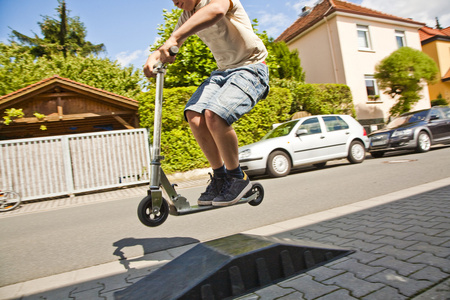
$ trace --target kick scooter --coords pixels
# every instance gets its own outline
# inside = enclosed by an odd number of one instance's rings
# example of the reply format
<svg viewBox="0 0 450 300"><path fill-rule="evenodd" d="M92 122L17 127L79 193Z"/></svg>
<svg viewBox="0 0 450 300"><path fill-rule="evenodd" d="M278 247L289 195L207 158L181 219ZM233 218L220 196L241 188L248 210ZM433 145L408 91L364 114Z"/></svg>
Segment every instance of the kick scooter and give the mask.
<svg viewBox="0 0 450 300"><path fill-rule="evenodd" d="M152 148L150 170L150 184L147 196L142 199L138 206L137 214L140 221L145 225L151 227L155 227L160 225L165 222L169 214L171 215L178 216L219 208L215 206L191 206L185 197L177 193L175 189L176 184L171 184L161 167L161 161L165 158L161 155L161 134L163 95L164 77L167 69L167 65L160 62L154 66L154 73L156 73L156 89L154 119L153 148ZM247 203L253 206L257 206L262 202L264 195L264 190L261 184L253 181L251 190L236 204ZM177 47L170 48L170 53L173 57L179 52ZM167 199L163 197L163 189L167 195Z"/></svg>

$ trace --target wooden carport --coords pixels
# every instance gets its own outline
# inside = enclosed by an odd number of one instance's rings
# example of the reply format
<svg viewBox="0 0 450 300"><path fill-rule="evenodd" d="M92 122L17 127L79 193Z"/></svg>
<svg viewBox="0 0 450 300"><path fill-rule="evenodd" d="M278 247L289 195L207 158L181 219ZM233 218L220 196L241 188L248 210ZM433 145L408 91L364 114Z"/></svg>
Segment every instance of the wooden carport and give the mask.
<svg viewBox="0 0 450 300"><path fill-rule="evenodd" d="M24 117L16 119L9 126L0 121L0 139L12 139L83 133L111 130L130 129L139 127L138 112L138 102L135 100L57 76L53 76L4 96L0 96L0 112L3 116L4 111L10 108L23 109ZM33 114L37 113L45 115L45 118L40 120Z"/></svg>

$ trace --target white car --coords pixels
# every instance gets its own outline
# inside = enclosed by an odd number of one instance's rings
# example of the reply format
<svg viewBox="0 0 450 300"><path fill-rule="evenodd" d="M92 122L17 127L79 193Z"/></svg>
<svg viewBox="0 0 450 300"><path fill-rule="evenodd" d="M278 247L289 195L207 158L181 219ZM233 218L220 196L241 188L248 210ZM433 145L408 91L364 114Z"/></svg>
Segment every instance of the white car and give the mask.
<svg viewBox="0 0 450 300"><path fill-rule="evenodd" d="M364 161L369 144L369 139L364 128L355 119L347 115L315 115L286 122L279 125L266 134L260 141L239 148L239 161L242 169L249 175L267 174L272 177L280 177L288 175L293 167L311 164L319 168L324 167L327 161L346 158L352 163L360 163Z"/></svg>

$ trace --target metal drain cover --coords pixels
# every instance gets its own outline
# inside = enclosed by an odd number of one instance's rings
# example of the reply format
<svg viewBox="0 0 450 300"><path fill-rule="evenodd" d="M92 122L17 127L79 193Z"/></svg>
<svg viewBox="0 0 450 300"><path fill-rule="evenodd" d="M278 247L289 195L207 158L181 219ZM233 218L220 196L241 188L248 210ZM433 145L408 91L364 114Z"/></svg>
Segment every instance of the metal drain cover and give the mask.
<svg viewBox="0 0 450 300"><path fill-rule="evenodd" d="M305 241L290 240L238 234L227 237L199 244L141 280L127 288L114 294L115 299L198 299L206 300L221 299L238 296L301 273L354 252L350 250L331 248L329 246Z"/></svg>

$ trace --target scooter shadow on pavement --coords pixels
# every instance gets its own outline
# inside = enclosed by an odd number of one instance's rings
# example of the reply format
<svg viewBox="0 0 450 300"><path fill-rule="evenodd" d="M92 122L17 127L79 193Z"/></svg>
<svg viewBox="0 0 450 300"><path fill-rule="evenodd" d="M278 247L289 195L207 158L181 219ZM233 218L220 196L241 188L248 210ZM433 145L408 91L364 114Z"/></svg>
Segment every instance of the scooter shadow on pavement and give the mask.
<svg viewBox="0 0 450 300"><path fill-rule="evenodd" d="M198 240L193 238L183 237L176 237L174 238L125 238L115 242L112 244L116 248L113 254L119 257L119 262L123 265L126 270L131 270L130 265L131 262L145 261L146 259L145 255L161 251L168 249L201 242ZM136 246L142 246L143 251L142 256L131 258L127 258L123 250L130 247L134 247Z"/></svg>

